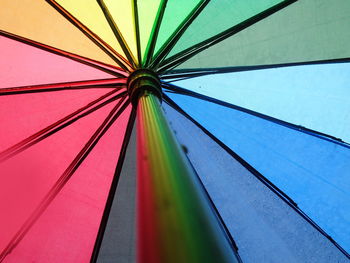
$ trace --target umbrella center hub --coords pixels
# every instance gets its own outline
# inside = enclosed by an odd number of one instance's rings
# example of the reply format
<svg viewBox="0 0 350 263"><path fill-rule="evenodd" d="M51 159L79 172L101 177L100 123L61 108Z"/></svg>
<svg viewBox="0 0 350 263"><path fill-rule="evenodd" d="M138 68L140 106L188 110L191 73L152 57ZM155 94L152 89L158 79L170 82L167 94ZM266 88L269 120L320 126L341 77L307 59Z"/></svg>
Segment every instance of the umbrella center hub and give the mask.
<svg viewBox="0 0 350 263"><path fill-rule="evenodd" d="M156 73L148 69L138 69L131 73L129 77L128 76L127 87L128 91L131 102L135 105L137 105L138 100L140 96L142 96L145 92L149 92L153 94L158 97L161 101L162 98L161 85L160 79Z"/></svg>

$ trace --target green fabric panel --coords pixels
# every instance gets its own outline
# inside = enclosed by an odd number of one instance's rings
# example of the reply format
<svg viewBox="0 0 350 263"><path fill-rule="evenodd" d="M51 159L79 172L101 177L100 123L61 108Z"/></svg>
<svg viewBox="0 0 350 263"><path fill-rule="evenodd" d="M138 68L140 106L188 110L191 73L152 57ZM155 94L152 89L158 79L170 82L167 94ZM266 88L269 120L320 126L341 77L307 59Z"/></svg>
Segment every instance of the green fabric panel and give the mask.
<svg viewBox="0 0 350 263"><path fill-rule="evenodd" d="M159 51L161 47L165 44L170 37L181 24L185 21L188 16L195 8L200 2L203 2L203 0L168 0L160 28L155 49L155 55Z"/></svg>
<svg viewBox="0 0 350 263"><path fill-rule="evenodd" d="M333 59L350 57L350 0L301 0L280 11L233 36L201 52L178 67L178 69L191 68L202 68L238 66L289 63Z"/></svg>
<svg viewBox="0 0 350 263"><path fill-rule="evenodd" d="M184 34L169 54L168 57L176 54L196 44L206 40L228 29L265 10L283 1L279 0L211 0L208 4L195 20L185 32Z"/></svg>
<svg viewBox="0 0 350 263"><path fill-rule="evenodd" d="M138 11L139 27L140 37L141 55L142 59L144 57L146 49L148 45L154 23L155 22L161 0L140 0L138 1L137 2Z"/></svg>

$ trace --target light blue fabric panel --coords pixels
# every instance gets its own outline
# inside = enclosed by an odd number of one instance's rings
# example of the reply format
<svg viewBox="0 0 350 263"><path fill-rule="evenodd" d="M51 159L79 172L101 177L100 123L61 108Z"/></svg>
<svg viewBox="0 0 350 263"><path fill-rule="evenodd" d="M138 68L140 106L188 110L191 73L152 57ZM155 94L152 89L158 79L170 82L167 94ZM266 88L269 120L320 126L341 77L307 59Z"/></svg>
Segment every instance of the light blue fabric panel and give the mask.
<svg viewBox="0 0 350 263"><path fill-rule="evenodd" d="M187 156L196 170L224 220L238 247L238 251L244 263L302 263L348 262L347 258L327 239L322 235L294 210L283 201L200 129L169 106L163 102L163 108L179 142L186 147L188 151Z"/></svg>
<svg viewBox="0 0 350 263"><path fill-rule="evenodd" d="M246 108L312 129L340 138L346 142L350 142L350 63L341 63L337 64L331 64L300 66L260 70L212 75L179 81L174 82L175 85Z"/></svg>
<svg viewBox="0 0 350 263"><path fill-rule="evenodd" d="M191 97L169 93L167 94L184 110L220 140L229 147L295 201L302 210L346 250L350 252L350 148L288 128L255 116L209 102Z"/></svg>

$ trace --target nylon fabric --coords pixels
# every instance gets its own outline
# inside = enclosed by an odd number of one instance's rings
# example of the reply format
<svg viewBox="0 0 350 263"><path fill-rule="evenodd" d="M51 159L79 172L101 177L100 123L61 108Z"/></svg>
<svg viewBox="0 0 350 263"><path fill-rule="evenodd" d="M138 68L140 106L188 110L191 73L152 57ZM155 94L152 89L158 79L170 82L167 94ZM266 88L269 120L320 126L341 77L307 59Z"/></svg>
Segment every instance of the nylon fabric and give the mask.
<svg viewBox="0 0 350 263"><path fill-rule="evenodd" d="M197 172L216 207L225 222L237 245L239 254L243 262L248 263L264 262L275 263L280 263L283 258L283 263L300 262L316 263L341 262L348 262L347 258L328 240L322 235L294 210L283 201L213 140L193 123L163 102L162 106L177 138L182 146L186 148L187 156Z"/></svg>
<svg viewBox="0 0 350 263"><path fill-rule="evenodd" d="M57 4L58 3L71 14L89 29L96 34L112 47L121 55L125 57L125 55L119 43L113 33L103 13L96 0L73 0L75 1L67 0L56 0Z"/></svg>
<svg viewBox="0 0 350 263"><path fill-rule="evenodd" d="M0 251L2 251L29 216L39 204L49 190L63 173L94 132L98 128L109 113L113 105L107 105L107 106L79 120L73 124L58 132L52 135L2 163L0 169L1 174L0 181L1 188L0 195L0 211L6 211L6 215L2 215L0 225L2 235L0 238ZM43 246L37 246L37 249L43 249ZM61 221L62 225L65 220ZM81 209L76 207L77 210Z"/></svg>
<svg viewBox="0 0 350 263"><path fill-rule="evenodd" d="M236 110L205 101L186 96L168 93L168 95L182 108L215 136L295 201L302 210L339 244L346 250L350 250L349 236L350 212L350 183L349 179L350 163L350 148L315 137Z"/></svg>
<svg viewBox="0 0 350 263"><path fill-rule="evenodd" d="M286 67L271 69L211 75L174 82L174 84L199 93L236 105L246 108L289 122L322 132L342 139L343 141L350 142L349 126L350 120L350 91L348 83L350 82L350 63L339 63L335 64L311 65L304 66Z"/></svg>
<svg viewBox="0 0 350 263"><path fill-rule="evenodd" d="M219 43L205 50L178 66L179 69L222 67L258 65L314 61L342 58L350 58L350 51L348 44L350 41L350 32L349 28L350 22L350 1L346 0L335 0L331 3L326 0L299 0L274 14L251 26Z"/></svg>
<svg viewBox="0 0 350 263"><path fill-rule="evenodd" d="M141 58L145 59L145 55L149 42L152 38L153 31L160 5L163 0L143 0L141 1L137 1L138 13L138 17L140 28L139 26L140 34L140 35Z"/></svg>
<svg viewBox="0 0 350 263"><path fill-rule="evenodd" d="M0 17L0 29L38 42L76 54L109 64L116 65L116 63L89 39L85 35L45 1L19 0L1 0Z"/></svg>
<svg viewBox="0 0 350 263"><path fill-rule="evenodd" d="M185 22L187 18L199 3L203 2L205 0L168 0L167 3L161 25L159 31L155 48L155 55L159 51L162 46L168 41L171 36L176 30L177 28Z"/></svg>
<svg viewBox="0 0 350 263"><path fill-rule="evenodd" d="M117 1L113 0L103 0L112 16L125 41L134 57L137 58L137 46L136 41L135 22L134 13L133 0L121 0Z"/></svg>
<svg viewBox="0 0 350 263"><path fill-rule="evenodd" d="M100 263L108 262L112 259L118 259L118 263L136 263L136 181L136 164L136 130L134 126L127 149L126 154L116 192L114 198L105 232L98 257L97 262Z"/></svg>
<svg viewBox="0 0 350 263"><path fill-rule="evenodd" d="M89 262L92 251L110 186L113 176L124 136L125 129L130 111L130 106L118 119L101 139L59 194L26 236L7 258L4 262L22 262L26 261L41 262Z"/></svg>
<svg viewBox="0 0 350 263"><path fill-rule="evenodd" d="M171 51L168 56L168 58L194 45L212 37L257 14L283 1L281 0L263 0L259 1L249 0L211 0L195 20L189 27L184 34Z"/></svg>
<svg viewBox="0 0 350 263"><path fill-rule="evenodd" d="M20 86L35 85L75 81L112 78L113 76L104 72L74 61L70 59L44 51L26 44L4 37L0 36L0 49L2 53L0 63L0 88L16 87Z"/></svg>
<svg viewBox="0 0 350 263"><path fill-rule="evenodd" d="M6 125L0 125L0 152L1 152L37 132L52 124L100 97L110 91L110 89L91 89L87 90L75 90L71 91L67 90L63 91L23 94L7 96L0 96L0 123L6 123Z"/></svg>

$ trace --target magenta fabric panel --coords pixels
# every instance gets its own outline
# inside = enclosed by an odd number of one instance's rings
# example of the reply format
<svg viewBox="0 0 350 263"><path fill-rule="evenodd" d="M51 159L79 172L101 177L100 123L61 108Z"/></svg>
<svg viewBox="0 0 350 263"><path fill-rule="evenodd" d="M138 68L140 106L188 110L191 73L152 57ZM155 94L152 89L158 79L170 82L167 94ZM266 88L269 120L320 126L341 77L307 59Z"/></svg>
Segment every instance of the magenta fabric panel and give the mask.
<svg viewBox="0 0 350 263"><path fill-rule="evenodd" d="M112 103L81 119L23 152L0 164L0 211L6 211L0 218L0 250L2 251L19 228L37 206L52 186L62 174L85 144L110 112L115 103ZM72 190L72 195L79 189L87 195L92 194L88 191L96 190L99 193L101 185L91 180L84 184L75 186L77 190ZM61 216L60 223L65 224L71 217L58 212L57 216ZM59 208L75 202L64 200L58 204ZM82 213L85 207L77 205L72 207L79 213ZM112 142L121 143L123 131L116 135L117 139ZM36 246L43 250L43 244L33 244L32 251ZM122 123L117 127L122 130L124 123ZM117 155L119 148L112 148ZM51 218L47 223L55 221L57 219ZM56 262L67 262L65 259ZM50 229L40 232L43 234ZM100 160L96 160L96 164L99 164ZM79 225L74 226L79 230ZM97 201L95 206L100 205ZM23 262L23 260L18 260L17 262ZM105 155L98 155L102 158ZM61 241L63 244L68 241ZM90 168L85 169L95 171ZM51 262L47 260L41 262ZM83 194L79 195L82 199ZM103 180L99 179L101 182L102 185ZM71 246L64 245L68 248ZM56 240L60 242L61 239Z"/></svg>
<svg viewBox="0 0 350 263"><path fill-rule="evenodd" d="M111 90L112 89L107 89L69 90L50 92L13 95L0 96L0 152L46 127L86 105L92 101L97 99Z"/></svg>
<svg viewBox="0 0 350 263"><path fill-rule="evenodd" d="M49 262L53 263L58 262L72 263L83 262L89 262L92 251L110 186L116 167L131 107L129 107L118 119L101 139L73 176L60 193L20 243L6 259L5 262Z"/></svg>
<svg viewBox="0 0 350 263"><path fill-rule="evenodd" d="M30 85L34 85L54 83L87 80L111 78L113 76L104 72L72 60L31 46L2 36L0 36L0 52L1 56L0 63L0 88L14 87Z"/></svg>

